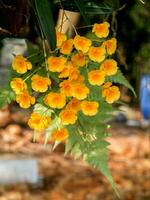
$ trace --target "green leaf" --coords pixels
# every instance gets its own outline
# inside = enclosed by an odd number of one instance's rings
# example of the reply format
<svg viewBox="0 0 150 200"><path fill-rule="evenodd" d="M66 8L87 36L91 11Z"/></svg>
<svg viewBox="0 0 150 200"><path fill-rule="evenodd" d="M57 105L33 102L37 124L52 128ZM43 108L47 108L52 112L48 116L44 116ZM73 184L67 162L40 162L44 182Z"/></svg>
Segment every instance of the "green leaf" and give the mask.
<svg viewBox="0 0 150 200"><path fill-rule="evenodd" d="M80 13L82 16L86 24L89 25L90 23L90 18L89 20L88 16L85 11L84 3L80 0L74 0L74 1L80 12Z"/></svg>
<svg viewBox="0 0 150 200"><path fill-rule="evenodd" d="M85 158L85 162L86 161L93 166L101 171L106 177L109 181L115 190L115 184L113 180L112 176L108 167L108 152L107 148L105 148L103 149L101 151L101 149L97 151L93 151L90 153L86 154L84 158Z"/></svg>
<svg viewBox="0 0 150 200"><path fill-rule="evenodd" d="M116 189L115 186L114 182L111 175L110 171L108 167L108 163L107 146L110 144L102 138L98 138L92 137L93 135L93 133L89 132L85 132L84 128L83 130L80 125L76 124L77 125L72 125L68 126L69 132L69 136L68 140L66 144L66 153L70 153L76 157L77 158L81 156L82 154L85 161L86 161L94 167L100 170L106 177L112 185L113 188ZM88 124L84 124L85 126ZM106 128L107 127L103 128L106 129Z"/></svg>
<svg viewBox="0 0 150 200"><path fill-rule="evenodd" d="M105 1L102 2L98 0L82 0L78 1L62 0L61 2L65 10L72 10L70 11L80 12L85 18L85 15L90 14L90 15L103 14L109 14L116 10L116 6L113 5L113 2ZM55 0L54 3L60 7L60 2L59 0ZM87 20L87 17L86 18Z"/></svg>
<svg viewBox="0 0 150 200"><path fill-rule="evenodd" d="M72 148L71 151L71 155L73 155L75 159L79 159L77 158L81 157L82 153L80 149L80 145L76 143Z"/></svg>
<svg viewBox="0 0 150 200"><path fill-rule="evenodd" d="M39 50L39 48L27 40L26 41L27 49L29 57L28 55L27 59L32 63L33 67L32 70L30 72L34 70L34 68L35 70L37 66L35 65L41 65L44 61L45 60L43 51Z"/></svg>
<svg viewBox="0 0 150 200"><path fill-rule="evenodd" d="M98 86L93 86L89 84L88 86L90 90L89 96L89 100L94 101L99 101L100 103L101 97L100 89L102 89Z"/></svg>
<svg viewBox="0 0 150 200"><path fill-rule="evenodd" d="M39 51L40 50L36 47L38 46L36 46L33 44L31 43L33 42L31 42L26 39L27 50L29 55L33 55L38 53Z"/></svg>
<svg viewBox="0 0 150 200"><path fill-rule="evenodd" d="M75 125L71 125L67 126L67 127L69 131L69 137L66 143L65 150L65 154L71 153L72 154L75 156L76 156L75 152L77 151L73 150L74 148L76 149L78 147L83 155L84 149L85 148L86 150L87 144L85 141L84 139L83 141L83 137L80 130L78 125L77 124ZM79 153L79 150L78 151Z"/></svg>
<svg viewBox="0 0 150 200"><path fill-rule="evenodd" d="M103 149L107 147L110 143L104 140L97 139L93 141L91 145L91 148L95 149L93 150L98 149Z"/></svg>
<svg viewBox="0 0 150 200"><path fill-rule="evenodd" d="M52 6L52 2L48 0L35 0L35 6L38 18L39 19L40 27L41 28L44 35L47 40L50 50L54 50L56 47L56 38L55 25L53 17L53 13L52 10L53 10Z"/></svg>
<svg viewBox="0 0 150 200"><path fill-rule="evenodd" d="M87 136L88 138L90 134L92 137L95 136L99 138L104 138L106 134L105 134L107 131L107 124L105 120L109 118L108 114L106 119L103 119L102 115L100 119L99 115L100 116L99 114L94 117L95 116L91 117L85 116L81 111L79 115L78 114L78 119L80 126L80 128L82 132L87 134Z"/></svg>
<svg viewBox="0 0 150 200"><path fill-rule="evenodd" d="M99 46L100 44L101 43L105 41L105 39L103 38L99 38L95 35L96 34L91 31L90 31L88 32L87 32L85 36L90 39L90 40L94 42L95 46ZM100 63L97 63L93 62L94 66L96 63L98 65Z"/></svg>
<svg viewBox="0 0 150 200"><path fill-rule="evenodd" d="M51 118L52 113L53 113L55 112L51 109L46 107L39 103L34 105L34 110L33 111L44 116L50 116Z"/></svg>
<svg viewBox="0 0 150 200"><path fill-rule="evenodd" d="M15 100L15 94L12 90L8 88L9 89L4 89L0 90L0 107L1 109L4 105L9 104L13 101Z"/></svg>
<svg viewBox="0 0 150 200"><path fill-rule="evenodd" d="M120 70L118 68L118 71L115 75L109 76L106 78L106 81L114 82L115 83L119 83L123 85L131 90L136 97L136 94L133 88L126 78L124 76Z"/></svg>
<svg viewBox="0 0 150 200"><path fill-rule="evenodd" d="M115 11L114 7L110 4L103 2L94 2L90 1L90 4L87 4L85 9L88 14L110 14L114 11Z"/></svg>
<svg viewBox="0 0 150 200"><path fill-rule="evenodd" d="M119 9L120 5L120 1L118 0L105 0L105 2L113 6L114 9Z"/></svg>

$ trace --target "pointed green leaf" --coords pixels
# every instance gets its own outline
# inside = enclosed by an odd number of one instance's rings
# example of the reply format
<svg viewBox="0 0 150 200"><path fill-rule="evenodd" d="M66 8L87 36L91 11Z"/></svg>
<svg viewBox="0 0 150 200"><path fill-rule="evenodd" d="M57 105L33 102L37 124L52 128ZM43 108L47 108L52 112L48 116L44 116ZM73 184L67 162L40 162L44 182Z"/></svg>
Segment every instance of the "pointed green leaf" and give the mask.
<svg viewBox="0 0 150 200"><path fill-rule="evenodd" d="M131 90L136 97L136 94L132 86L131 85L122 73L118 68L118 72L114 75L110 76L107 77L106 81L114 82L115 83L119 83L123 85Z"/></svg>
<svg viewBox="0 0 150 200"><path fill-rule="evenodd" d="M74 0L74 1L80 12L80 13L82 16L84 20L87 25L90 24L90 18L89 20L88 16L85 11L85 7L84 3L80 0Z"/></svg>
<svg viewBox="0 0 150 200"><path fill-rule="evenodd" d="M106 0L102 2L98 0L76 0L72 1L68 0L61 0L61 2L65 10L69 10L77 12L80 12L81 14L86 20L87 22L87 16L85 15L89 14L93 15L98 14L109 14L116 10L118 7L115 6L113 2L106 1ZM54 3L60 7L61 7L60 2L59 0L55 0Z"/></svg>
<svg viewBox="0 0 150 200"><path fill-rule="evenodd" d="M100 170L109 181L114 189L116 189L115 183L114 182L112 176L108 167L108 152L107 148L104 148L104 149L94 152L95 151L90 151L92 152L88 154L84 157L87 162L96 168Z"/></svg>
<svg viewBox="0 0 150 200"><path fill-rule="evenodd" d="M51 118L52 113L53 113L55 112L51 109L46 107L39 103L38 103L34 105L34 112L35 112L44 116L50 116Z"/></svg>
<svg viewBox="0 0 150 200"><path fill-rule="evenodd" d="M15 100L15 94L10 88L8 89L4 89L0 90L0 107L1 109L4 105L9 104L13 101Z"/></svg>
<svg viewBox="0 0 150 200"><path fill-rule="evenodd" d="M50 50L54 50L56 47L56 38L55 25L53 15L52 1L46 0L35 0L35 6L36 10L40 25L40 29L41 28L44 35L47 40Z"/></svg>

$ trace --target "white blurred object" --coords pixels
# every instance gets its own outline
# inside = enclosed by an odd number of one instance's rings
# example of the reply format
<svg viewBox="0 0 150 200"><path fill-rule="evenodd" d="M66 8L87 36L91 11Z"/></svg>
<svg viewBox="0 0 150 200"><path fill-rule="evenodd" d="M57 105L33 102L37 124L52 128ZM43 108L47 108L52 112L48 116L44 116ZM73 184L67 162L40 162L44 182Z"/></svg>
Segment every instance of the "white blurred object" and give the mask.
<svg viewBox="0 0 150 200"><path fill-rule="evenodd" d="M13 54L17 55L18 54L24 54L27 50L27 46L25 40L26 39L19 39L11 38L7 38L3 40L3 47L1 51L0 60L0 64L3 68L5 66L9 66L11 63L13 58Z"/></svg>
<svg viewBox="0 0 150 200"><path fill-rule="evenodd" d="M37 184L39 180L38 172L37 161L33 159L24 159L18 160L13 159L9 160L5 159L0 159L0 184L6 185L18 183L24 183Z"/></svg>
<svg viewBox="0 0 150 200"><path fill-rule="evenodd" d="M140 121L136 120L127 120L126 124L128 125L126 126L136 127L140 127L141 125Z"/></svg>
<svg viewBox="0 0 150 200"><path fill-rule="evenodd" d="M8 81L10 74L10 70L7 68L2 68L4 67L0 68L0 88L3 88L5 86L7 86L5 85L9 82Z"/></svg>

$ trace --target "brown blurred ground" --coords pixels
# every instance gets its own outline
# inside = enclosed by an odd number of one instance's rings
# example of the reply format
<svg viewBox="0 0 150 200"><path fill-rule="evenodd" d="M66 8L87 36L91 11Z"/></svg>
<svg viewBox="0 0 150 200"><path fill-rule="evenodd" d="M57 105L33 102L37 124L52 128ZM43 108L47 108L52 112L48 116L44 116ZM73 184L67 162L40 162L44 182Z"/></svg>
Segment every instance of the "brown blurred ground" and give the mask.
<svg viewBox="0 0 150 200"><path fill-rule="evenodd" d="M71 157L63 157L63 145L59 146L52 154L51 148L51 144L47 144L47 148L43 146L43 136L42 134L37 137L37 143L33 143L32 140L33 132L26 127L25 124L27 120L28 113L25 113L19 110L16 110L12 113L6 108L0 111L0 157L6 156L12 158L18 158L23 155L27 157L35 157L38 161L39 173L43 180L36 186L31 186L26 184L22 184L7 186L0 186L0 200L112 200L117 199L115 195L112 191L110 185L100 172L92 168L80 160L76 161ZM121 200L150 200L150 175L149 146L148 129L131 128L124 125L113 124L110 130L112 136L108 139L111 143L110 150L110 158L109 165L121 196Z"/></svg>

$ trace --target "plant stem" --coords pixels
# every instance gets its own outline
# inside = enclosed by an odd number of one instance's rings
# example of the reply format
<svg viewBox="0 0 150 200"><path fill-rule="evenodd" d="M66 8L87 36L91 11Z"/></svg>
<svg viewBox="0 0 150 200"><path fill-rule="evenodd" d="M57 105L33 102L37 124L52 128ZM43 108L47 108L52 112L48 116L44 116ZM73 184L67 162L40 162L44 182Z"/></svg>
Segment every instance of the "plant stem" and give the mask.
<svg viewBox="0 0 150 200"><path fill-rule="evenodd" d="M86 28L90 27L89 28L93 26L94 25L87 25L85 26L78 27L75 29L81 29Z"/></svg>
<svg viewBox="0 0 150 200"><path fill-rule="evenodd" d="M29 78L35 73L41 69L43 67L39 67L39 68L35 70L24 79L25 82L28 78Z"/></svg>
<svg viewBox="0 0 150 200"><path fill-rule="evenodd" d="M61 0L60 0L60 4L61 8L62 9L64 14L66 18L70 23L76 35L78 35L78 34L75 27L71 21L68 17L63 7Z"/></svg>

